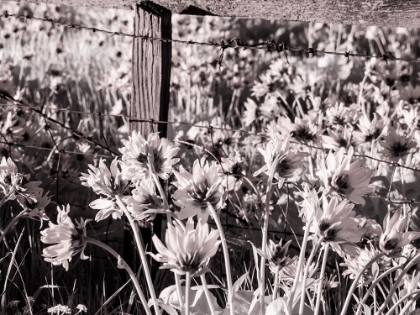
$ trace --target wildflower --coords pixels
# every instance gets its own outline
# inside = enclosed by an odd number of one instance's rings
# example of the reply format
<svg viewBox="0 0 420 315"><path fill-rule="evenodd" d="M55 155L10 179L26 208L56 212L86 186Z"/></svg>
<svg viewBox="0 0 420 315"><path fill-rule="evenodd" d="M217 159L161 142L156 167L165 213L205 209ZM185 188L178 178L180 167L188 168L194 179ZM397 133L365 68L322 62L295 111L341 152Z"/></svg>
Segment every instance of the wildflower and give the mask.
<svg viewBox="0 0 420 315"><path fill-rule="evenodd" d="M412 149L416 147L416 143L409 138L403 135L399 135L394 129L391 129L387 135L385 136L383 140L379 142L382 147L381 154L388 159L393 162L397 162L401 159L405 159L411 151Z"/></svg>
<svg viewBox="0 0 420 315"><path fill-rule="evenodd" d="M225 198L221 184L222 180L219 174L219 166L214 163L209 164L203 157L201 160L195 160L192 174L187 171L181 166L179 172L173 171L177 181L174 185L178 188L173 195L174 201L175 204L182 208L177 217L182 220L197 215L203 222L207 222L209 211L206 210L209 203L213 206L216 211L222 208Z"/></svg>
<svg viewBox="0 0 420 315"><path fill-rule="evenodd" d="M293 124L289 118L280 117L276 125L277 131L284 135L289 135L293 138L300 142L307 143L318 143L323 130L317 127L311 120L309 116L302 118L296 117Z"/></svg>
<svg viewBox="0 0 420 315"><path fill-rule="evenodd" d="M74 224L68 216L71 207L68 204L66 208L64 205L62 210L57 206L58 214L57 224L49 223L49 227L41 232L41 241L46 244L54 244L51 246L44 248L43 255L46 261L51 263L54 265L62 265L68 272L69 264L73 256L80 254L80 259L85 259L90 258L84 255L84 250L86 246L86 224L89 220L85 221L82 219Z"/></svg>
<svg viewBox="0 0 420 315"><path fill-rule="evenodd" d="M3 157L0 164L0 186L2 190L4 195L7 199L5 200L14 200L17 195L27 196L28 198L37 193L42 192L42 188L38 187L42 182L36 181L28 182L29 175L24 175L18 172L17 167L11 158L7 158Z"/></svg>
<svg viewBox="0 0 420 315"><path fill-rule="evenodd" d="M348 149L352 144L353 146L352 139L352 132L347 128L338 128L335 130L328 129L327 131L328 135L323 135L322 137L323 143L323 147L327 149L335 150L335 151L341 148L343 148Z"/></svg>
<svg viewBox="0 0 420 315"><path fill-rule="evenodd" d="M58 305L48 308L47 313L52 314L61 315L68 314L72 314L71 308L66 305L64 305L58 304Z"/></svg>
<svg viewBox="0 0 420 315"><path fill-rule="evenodd" d="M244 104L246 109L243 114L243 123L245 127L247 127L251 125L255 122L258 117L258 106L255 102L255 101L249 98L248 98L246 102Z"/></svg>
<svg viewBox="0 0 420 315"><path fill-rule="evenodd" d="M223 178L221 184L227 190L231 190L238 191L242 184L243 178L246 174L245 169L246 165L244 160L238 152L232 154L227 158L221 158L222 161L220 171Z"/></svg>
<svg viewBox="0 0 420 315"><path fill-rule="evenodd" d="M139 132L133 131L129 140L122 140L124 147L119 149L122 154L122 173L124 178L132 181L140 180L151 176L150 171L154 173L161 178L165 180L169 178L169 176L172 171L172 166L178 162L179 158L174 158L180 148L174 148L173 143L167 139L163 138L159 138L159 133L153 133L149 134L147 140L142 137Z"/></svg>
<svg viewBox="0 0 420 315"><path fill-rule="evenodd" d="M168 268L181 275L189 273L193 276L202 268L206 266L210 258L216 254L220 243L218 230L209 230L208 224L199 222L195 229L193 221L190 217L187 223L185 229L175 222L175 225L169 224L165 238L166 247L155 234L152 239L159 254L154 254L150 253L155 260L163 263L163 268Z"/></svg>
<svg viewBox="0 0 420 315"><path fill-rule="evenodd" d="M384 117L380 116L378 119L378 113L373 113L374 116L371 122L367 115L363 115L359 118L359 122L357 126L359 127L360 131L355 131L355 137L357 137L358 141L362 143L368 143L379 138L386 132L387 128L388 120Z"/></svg>
<svg viewBox="0 0 420 315"><path fill-rule="evenodd" d="M317 173L326 188L331 192L333 192L340 196L347 198L352 202L356 204L365 204L363 196L373 191L369 184L373 171L366 167L361 166L363 161L358 160L351 162L354 152L353 147L350 147L347 155L345 155L345 150L342 149L335 153L330 152L325 160L321 161L320 169Z"/></svg>
<svg viewBox="0 0 420 315"><path fill-rule="evenodd" d="M291 240L290 240L286 243L283 246L282 242L284 240L282 240L277 244L276 244L271 240L270 239L267 248L267 252L265 255L269 263L271 269L275 269L277 266L281 268L280 269L286 266L291 264L294 260L286 256L289 249L290 243L291 245Z"/></svg>
<svg viewBox="0 0 420 315"><path fill-rule="evenodd" d="M154 215L145 214L145 211L150 210L161 211L165 210L161 199L157 196L156 192L156 188L154 182L150 179L146 179L136 184L136 188L132 192L132 196L127 198L127 208L136 220L142 220L146 218L153 219Z"/></svg>
<svg viewBox="0 0 420 315"><path fill-rule="evenodd" d="M416 86L415 88L410 84L402 89L401 89L400 93L401 99L407 102L411 105L414 105L420 103L420 86Z"/></svg>
<svg viewBox="0 0 420 315"><path fill-rule="evenodd" d="M83 186L91 187L96 194L104 196L108 198L100 198L93 201L89 204L90 207L99 211L94 220L99 221L104 219L111 215L115 219L119 218L123 215L123 211L115 204L115 196L122 196L129 187L129 182L123 179L119 166L120 163L116 157L112 162L109 169L105 164L103 158L99 162L98 167L94 167L93 165L89 165L90 169L88 172L90 174L82 173L80 179Z"/></svg>
<svg viewBox="0 0 420 315"><path fill-rule="evenodd" d="M350 107L346 107L344 103L340 102L342 103L337 103L333 106L329 107L326 111L326 116L325 116L329 126L339 126L343 127L356 121L360 115L356 104L351 105Z"/></svg>
<svg viewBox="0 0 420 315"><path fill-rule="evenodd" d="M391 218L390 216L390 212L388 212L384 219L383 224L383 232L380 238L379 245L380 249L384 252L389 255L400 249L408 244L412 241L420 237L420 232L404 232L406 229L409 222L409 215L401 213L401 209L398 209Z"/></svg>
<svg viewBox="0 0 420 315"><path fill-rule="evenodd" d="M303 158L307 156L307 153L295 152L290 149L290 139L288 136L284 141L279 133L274 133L264 149L258 148L261 154L264 156L265 164L262 168L254 173L254 177L265 171L266 174L275 178L280 182L278 184L280 188L286 179L294 176L295 172L301 167Z"/></svg>
<svg viewBox="0 0 420 315"><path fill-rule="evenodd" d="M87 308L86 306L82 304L78 304L76 307L76 309L79 311L75 314L78 314L82 312L86 313L87 312Z"/></svg>
<svg viewBox="0 0 420 315"><path fill-rule="evenodd" d="M360 272L380 253L372 246L359 250L357 255L353 256L346 255L344 258L344 263L339 264L347 268L343 273L343 277L348 275L351 279L355 279ZM366 268L359 280L359 285L368 284L376 275L373 273L376 267L379 272L385 271L389 268L391 260L385 257L382 257L373 264L372 268Z"/></svg>
<svg viewBox="0 0 420 315"><path fill-rule="evenodd" d="M354 205L345 200L339 201L337 197L332 197L329 202L325 196L323 197L322 208L318 206L316 199L313 203L314 207L305 207L305 218L309 219L313 214L309 212L314 212L312 223L309 227L311 232L314 233L317 238L329 243L336 252L340 254L344 251L354 254L355 253L354 244L360 241L365 232L365 231L359 227L360 220L355 217L355 213L353 210Z"/></svg>

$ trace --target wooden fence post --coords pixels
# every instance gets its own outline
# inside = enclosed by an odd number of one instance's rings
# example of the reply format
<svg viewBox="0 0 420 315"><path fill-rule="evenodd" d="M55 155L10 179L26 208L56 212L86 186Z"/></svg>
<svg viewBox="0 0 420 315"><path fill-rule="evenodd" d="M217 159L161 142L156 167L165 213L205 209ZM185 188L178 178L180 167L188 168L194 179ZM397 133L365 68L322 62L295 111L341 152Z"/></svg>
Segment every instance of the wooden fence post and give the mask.
<svg viewBox="0 0 420 315"><path fill-rule="evenodd" d="M148 119L164 121L168 121L168 113L170 93L171 47L171 42L156 41L146 40L137 38L133 40L133 54L132 58L133 84L131 104L128 112L131 118L136 119ZM134 34L158 38L166 38L170 39L172 35L171 12L167 9L148 1L136 6L134 21ZM156 125L152 123L130 122L130 131L137 130L146 138L149 133L159 131L161 137L166 137L167 125L163 124ZM133 249L133 241L132 236L128 230L125 230L124 237L124 256L128 262L132 262L136 259ZM152 232L147 228L140 228L146 246L150 251ZM154 222L154 233L160 236L162 223L161 216L157 216ZM151 270L153 279L157 270L157 266L152 266Z"/></svg>

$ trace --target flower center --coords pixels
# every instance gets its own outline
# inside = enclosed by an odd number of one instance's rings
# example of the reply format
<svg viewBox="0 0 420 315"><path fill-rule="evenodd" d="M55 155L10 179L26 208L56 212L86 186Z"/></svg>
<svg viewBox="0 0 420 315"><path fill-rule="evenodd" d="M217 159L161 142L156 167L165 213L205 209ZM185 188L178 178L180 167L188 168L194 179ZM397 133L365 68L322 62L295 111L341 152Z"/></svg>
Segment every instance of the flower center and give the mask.
<svg viewBox="0 0 420 315"><path fill-rule="evenodd" d="M406 154L408 150L407 144L404 144L398 141L399 142L394 143L391 147L392 152L394 156L399 157L400 157Z"/></svg>

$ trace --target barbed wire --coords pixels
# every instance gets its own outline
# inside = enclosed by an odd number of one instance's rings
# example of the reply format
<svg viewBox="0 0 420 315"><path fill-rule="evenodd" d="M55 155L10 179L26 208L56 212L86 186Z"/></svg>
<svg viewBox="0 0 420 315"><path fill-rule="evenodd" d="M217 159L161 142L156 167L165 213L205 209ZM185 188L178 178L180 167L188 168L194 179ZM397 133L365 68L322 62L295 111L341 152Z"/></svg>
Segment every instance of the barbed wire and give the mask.
<svg viewBox="0 0 420 315"><path fill-rule="evenodd" d="M108 114L100 112L90 112L76 111L68 109L62 109L47 107L43 107L43 110L62 111L72 113L97 116L99 117L104 116L126 118L129 123L137 122L138 123L147 123L157 125L162 124L178 126L183 125L190 127L194 127L207 130L211 135L213 130L218 130L233 133L237 133L259 137L264 137L266 135L241 129L237 129L227 128L209 125L201 125L193 123L178 121L166 121L149 118L134 118L131 116L123 114ZM48 119L49 117L38 108L26 104L21 101L16 99L0 90L0 97L6 95L9 100L16 103L14 104L7 104L7 106L15 106L28 109L33 111L45 118ZM393 166L418 172L420 172L420 169L381 159L369 155L361 154L355 154L352 156L368 159ZM113 156L107 156L103 155L101 156L110 158L121 155L119 153L113 152L110 148L96 142L89 137L85 136L80 132L72 129L59 122L60 126L82 138L89 139L90 142L112 153ZM308 143L292 140L291 143L326 152L329 152L329 149L313 145ZM68 151L64 153L75 154L84 154L82 153ZM102 155L91 154L96 156L100 156ZM55 123L55 119L50 118Z"/></svg>
<svg viewBox="0 0 420 315"><path fill-rule="evenodd" d="M283 52L287 62L287 51L298 53L306 53L313 56L318 54L329 55L343 56L347 58L353 57L360 58L374 58L386 61L401 61L411 63L420 63L420 59L412 59L396 57L390 52L383 54L370 54L356 53L349 51L331 51L312 48L314 47L302 48L289 46L282 42L278 42L271 40L260 42L254 44L248 43L244 43L240 38L225 39L221 39L220 42L205 42L199 41L157 37L107 30L99 28L87 26L55 20L47 16L41 17L37 17L26 14L9 14L7 11L0 15L0 18L14 18L28 20L33 20L51 23L53 25L58 25L68 29L81 29L97 33L103 33L112 36L119 36L128 37L134 39L138 39L168 43L176 43L188 45L195 45L213 47L221 49L221 54L219 58L219 66L223 59L223 54L226 49L240 49L261 50L271 52Z"/></svg>

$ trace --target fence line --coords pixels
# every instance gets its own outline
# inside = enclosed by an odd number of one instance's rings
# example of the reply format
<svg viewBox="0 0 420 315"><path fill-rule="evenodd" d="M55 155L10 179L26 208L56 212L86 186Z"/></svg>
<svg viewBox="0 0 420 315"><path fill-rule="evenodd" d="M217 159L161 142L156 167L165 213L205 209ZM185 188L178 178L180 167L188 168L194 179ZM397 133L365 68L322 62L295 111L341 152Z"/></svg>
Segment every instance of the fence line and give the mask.
<svg viewBox="0 0 420 315"><path fill-rule="evenodd" d="M10 14L6 12L0 16L0 18L14 18L28 20L34 20L51 23L53 25L58 25L70 29L81 29L90 31L94 33L103 33L112 36L118 36L129 37L133 39L140 39L152 41L158 41L166 43L176 43L188 45L195 45L213 47L221 49L221 54L219 60L219 65L221 65L224 51L229 48L236 49L242 49L261 50L271 52L283 52L287 62L287 51L298 53L306 53L313 56L318 54L329 55L343 56L347 58L351 57L362 58L374 58L383 60L387 62L388 60L395 61L401 61L411 63L420 63L420 59L411 59L396 57L391 53L389 52L379 55L374 55L358 53L354 53L350 51L335 51L319 50L312 47L304 48L300 48L288 46L283 42L277 42L274 40L265 41L254 44L244 43L240 38L227 39L223 39L219 42L203 42L197 41L155 37L144 35L138 35L122 32L115 32L103 29L58 21L48 17L36 17L25 14Z"/></svg>
<svg viewBox="0 0 420 315"><path fill-rule="evenodd" d="M106 114L99 112L89 112L75 111L67 109L59 109L44 107L43 110L56 110L79 114L92 115L100 117L104 116L128 118L128 122L136 122L153 124L157 125L161 124L165 124L177 126L182 125L208 130L212 137L212 130L217 130L235 133L235 132L254 136L264 136L261 134L240 129L232 129L208 125L201 125L187 122L165 121L143 118L134 118L128 115L122 114L115 115L113 114ZM6 97L11 101L15 102L17 104L8 104L5 106L14 106L24 108L31 110L47 119L59 124L62 127L79 137L86 139L90 138L88 141L110 152L114 156L108 156L102 155L104 157L112 158L121 154L114 152L109 148L101 144L94 141L89 137L85 136L80 132L72 129L54 119L50 118L38 108L26 104L16 99L0 90L0 97ZM355 154L352 156L368 159L387 164L392 166L411 170L416 172L420 172L420 169L385 160L380 159L372 156L360 154ZM329 149L302 142L292 140L291 143L302 145L314 149L326 152L329 152ZM77 154L82 154L84 153L67 151L62 153ZM95 156L101 156L99 155L91 154ZM6 142L0 142L2 143L9 144ZM12 145L16 145L13 142Z"/></svg>

